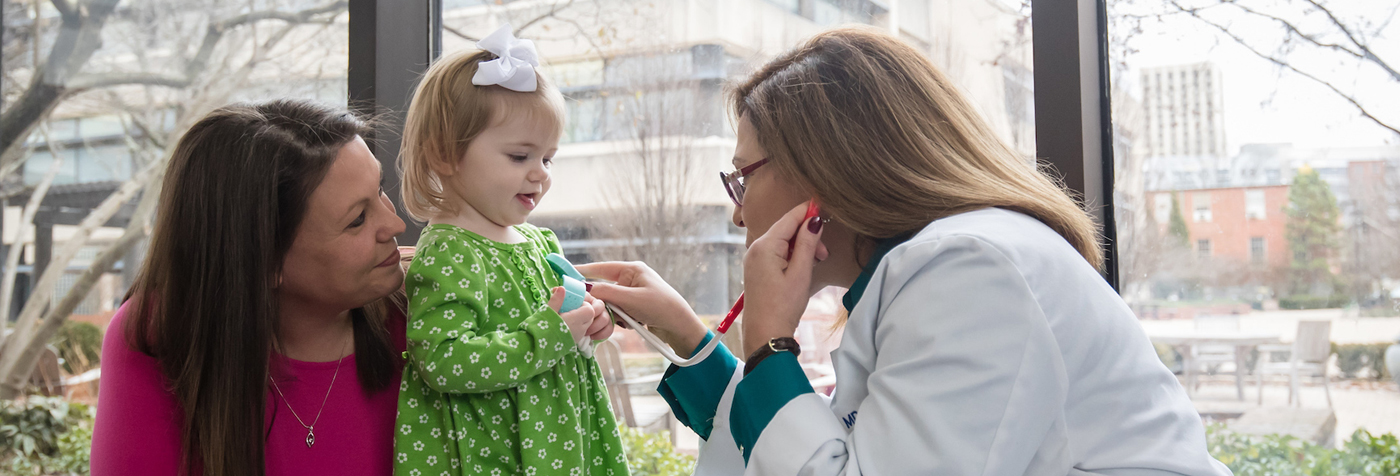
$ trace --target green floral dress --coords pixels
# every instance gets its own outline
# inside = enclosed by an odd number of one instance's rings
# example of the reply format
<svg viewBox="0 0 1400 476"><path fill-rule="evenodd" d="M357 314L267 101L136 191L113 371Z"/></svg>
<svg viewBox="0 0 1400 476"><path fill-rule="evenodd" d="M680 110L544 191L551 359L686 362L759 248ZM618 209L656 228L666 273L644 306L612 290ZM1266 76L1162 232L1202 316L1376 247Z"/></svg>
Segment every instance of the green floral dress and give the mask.
<svg viewBox="0 0 1400 476"><path fill-rule="evenodd" d="M547 305L550 290L561 282L544 259L549 252L561 252L553 232L525 224L514 228L528 239L520 244L501 244L452 225L434 224L423 230L415 257L406 275L409 310L407 366L401 383L395 439L395 474L411 476L445 476L463 474L514 475L628 475L626 460L601 372L595 360L580 354L563 319Z"/></svg>

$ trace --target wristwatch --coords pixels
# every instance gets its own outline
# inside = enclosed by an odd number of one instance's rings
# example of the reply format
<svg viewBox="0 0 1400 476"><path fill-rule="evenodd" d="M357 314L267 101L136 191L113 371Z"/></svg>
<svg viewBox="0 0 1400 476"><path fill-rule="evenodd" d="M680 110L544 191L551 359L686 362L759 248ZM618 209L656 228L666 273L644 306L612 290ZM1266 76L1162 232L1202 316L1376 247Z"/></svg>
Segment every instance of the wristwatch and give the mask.
<svg viewBox="0 0 1400 476"><path fill-rule="evenodd" d="M745 363L744 376L746 376L764 359L779 352L791 352L794 357L800 355L800 347L798 343L795 339L788 337L777 337L769 340L767 344L755 350L749 357Z"/></svg>

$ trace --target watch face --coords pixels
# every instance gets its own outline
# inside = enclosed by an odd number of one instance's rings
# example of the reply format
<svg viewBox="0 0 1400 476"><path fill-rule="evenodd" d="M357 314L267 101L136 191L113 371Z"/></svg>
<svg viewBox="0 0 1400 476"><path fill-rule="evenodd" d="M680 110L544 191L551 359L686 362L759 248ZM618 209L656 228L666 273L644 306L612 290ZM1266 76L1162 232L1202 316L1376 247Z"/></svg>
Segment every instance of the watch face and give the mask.
<svg viewBox="0 0 1400 476"><path fill-rule="evenodd" d="M774 338L769 341L769 347L775 351L787 351L791 352L798 349L798 344L793 338Z"/></svg>

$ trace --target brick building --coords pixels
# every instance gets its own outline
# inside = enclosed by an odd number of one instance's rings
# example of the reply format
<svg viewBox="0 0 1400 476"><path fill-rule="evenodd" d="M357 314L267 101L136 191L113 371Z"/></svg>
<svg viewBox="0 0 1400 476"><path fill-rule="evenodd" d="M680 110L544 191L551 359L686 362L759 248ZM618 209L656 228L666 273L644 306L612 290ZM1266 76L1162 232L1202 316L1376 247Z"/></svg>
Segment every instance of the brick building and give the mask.
<svg viewBox="0 0 1400 476"><path fill-rule="evenodd" d="M1171 195L1175 193L1189 232L1189 244L1196 257L1203 260L1229 261L1261 268L1286 267L1290 261L1286 234L1286 217L1283 211L1287 203L1289 185L1238 187L1148 192L1148 199L1153 207L1154 219L1164 230L1170 222Z"/></svg>

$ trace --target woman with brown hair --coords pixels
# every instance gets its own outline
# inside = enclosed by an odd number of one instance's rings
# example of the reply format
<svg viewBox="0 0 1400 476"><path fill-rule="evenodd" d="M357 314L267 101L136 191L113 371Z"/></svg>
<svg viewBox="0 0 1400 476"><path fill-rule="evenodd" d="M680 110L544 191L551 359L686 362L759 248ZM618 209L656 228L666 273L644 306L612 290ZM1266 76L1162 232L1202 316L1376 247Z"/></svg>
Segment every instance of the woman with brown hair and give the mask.
<svg viewBox="0 0 1400 476"><path fill-rule="evenodd" d="M700 453L697 474L948 474L953 475L1228 474L1228 469L1207 455L1203 426L1180 385L1160 361L1129 309L1096 271L1102 263L1095 224L1064 191L1001 141L945 76L911 47L882 33L861 29L841 29L823 33L773 60L733 89L730 104L737 119L736 171L723 177L736 206L733 221L748 230L742 364L723 346L694 366L669 368L660 388L678 417L707 440ZM618 283L593 285L592 294L629 312L685 356L698 350L714 336L666 283L641 263L599 263L580 267L584 274ZM838 383L830 400L814 393L795 357L800 349L793 337L809 296L826 286L848 287L843 339L832 357ZM803 220L809 199L823 207L821 216Z"/></svg>
<svg viewBox="0 0 1400 476"><path fill-rule="evenodd" d="M179 140L163 182L154 232L141 273L111 324L103 346L104 372L92 448L93 475L387 475L391 473L392 440L405 328L400 291L404 276L395 239L406 227L381 187L382 170L362 138L367 125L348 112L296 100L226 106L202 118Z"/></svg>

